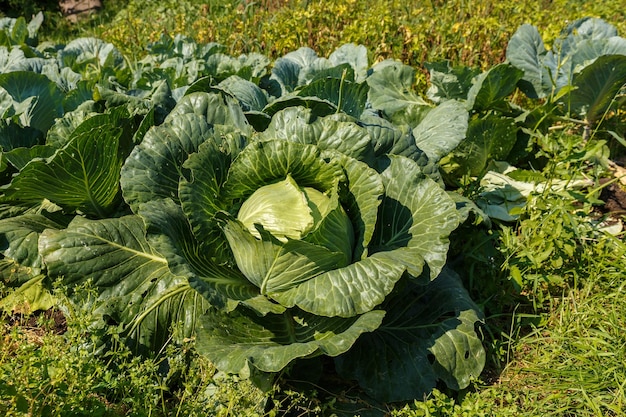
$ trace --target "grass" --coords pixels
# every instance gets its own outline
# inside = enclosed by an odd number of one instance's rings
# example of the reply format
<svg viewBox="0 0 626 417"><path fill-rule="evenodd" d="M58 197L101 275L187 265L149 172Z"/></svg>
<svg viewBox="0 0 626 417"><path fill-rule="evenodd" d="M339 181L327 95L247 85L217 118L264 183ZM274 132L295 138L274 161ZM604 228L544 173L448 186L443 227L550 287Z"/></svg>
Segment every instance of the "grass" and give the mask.
<svg viewBox="0 0 626 417"><path fill-rule="evenodd" d="M561 296L553 295L540 315L543 320L533 326L528 319L538 316L515 312L509 316L510 324L507 329L498 317L487 318L487 324L503 332L491 346L492 359L501 358L504 366L499 373L487 374L472 388L456 398L436 390L428 399L404 407L392 414L396 416L527 416L622 416L626 410L626 335L623 331L626 321L623 313L626 306L624 276L626 265L626 248L621 240L606 237L606 243L614 247L601 251L590 249L580 261L588 268L583 283L576 288L569 285L564 286Z"/></svg>
<svg viewBox="0 0 626 417"><path fill-rule="evenodd" d="M165 350L150 358L137 357L120 342L114 328L103 334L88 328L90 312L77 310L63 313L58 311L23 317L2 315L0 332L0 415L13 416L199 416L207 415L228 416L240 413L251 416L264 414L265 395L248 381L241 381L219 374L213 365L195 353L192 339L180 345L169 344ZM67 318L67 324L58 325L59 317ZM98 344L103 338L111 342L105 346Z"/></svg>
<svg viewBox="0 0 626 417"><path fill-rule="evenodd" d="M567 416L618 416L623 414L626 404L626 338L622 330L626 324L623 313L625 306L623 285L620 280L624 272L615 270L592 277L581 289L568 289L562 297L553 299L554 306L546 316L546 323L514 343L512 360L500 376L496 384L489 387L478 396L482 400L501 398L502 405L512 408L516 415ZM607 283L608 274L612 275L613 282Z"/></svg>

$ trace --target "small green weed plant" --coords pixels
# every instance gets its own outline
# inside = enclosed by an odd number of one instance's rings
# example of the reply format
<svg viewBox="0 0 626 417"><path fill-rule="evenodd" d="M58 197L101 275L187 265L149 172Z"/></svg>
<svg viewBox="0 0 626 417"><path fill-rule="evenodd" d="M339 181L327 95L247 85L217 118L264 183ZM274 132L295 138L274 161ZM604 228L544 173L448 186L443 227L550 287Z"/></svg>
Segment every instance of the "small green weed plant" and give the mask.
<svg viewBox="0 0 626 417"><path fill-rule="evenodd" d="M89 290L85 289L85 303L72 306L65 297L57 293L57 299L68 301L63 311L12 316L0 313L0 414L8 416L197 416L264 415L264 395L248 381L241 381L219 374L213 365L195 353L192 339L179 344L169 343L159 352L149 357L137 356L122 342L115 328L96 330L91 325L94 312L90 311ZM57 325L59 317L67 320L60 330Z"/></svg>

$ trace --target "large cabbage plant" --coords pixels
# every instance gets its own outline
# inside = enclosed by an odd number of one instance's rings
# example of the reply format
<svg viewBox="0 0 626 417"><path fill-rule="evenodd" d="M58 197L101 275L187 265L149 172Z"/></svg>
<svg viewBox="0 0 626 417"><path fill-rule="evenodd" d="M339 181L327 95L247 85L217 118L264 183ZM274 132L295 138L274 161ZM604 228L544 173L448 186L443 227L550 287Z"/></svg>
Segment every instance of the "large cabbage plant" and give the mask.
<svg viewBox="0 0 626 417"><path fill-rule="evenodd" d="M210 305L197 330L198 348L227 373L280 372L296 359L325 355L337 358L338 371L347 378L356 379L373 395L386 401L414 398L430 390L440 378L456 389L464 386L483 369L483 350L473 327L479 319L477 311L454 274L445 268L449 235L461 222L455 203L438 183L423 173L415 160L400 155L375 155L370 133L348 116L334 115L314 119L310 111L300 107L286 109L274 115L274 123L263 133L251 132L220 94L190 93L174 108L163 125L151 129L123 165L121 181L124 198L147 226L147 242L164 260L172 274L183 277ZM351 128L351 136L338 134Z"/></svg>
<svg viewBox="0 0 626 417"><path fill-rule="evenodd" d="M441 380L456 389L465 387L482 369L485 354L475 330L480 315L453 271L445 267L450 234L462 220L454 202L438 182L423 173L418 162L407 156L375 153L372 133L349 116L339 114L314 118L310 110L296 106L279 111L266 131L259 133L248 127L241 111L226 94L194 92L181 99L161 125L152 127L127 158L120 172L121 194L133 213L94 221L76 216L67 227L45 228L38 243L49 273L73 285L89 279L100 294L99 313L110 322L122 324L137 347L153 349L166 341L168 323L183 322L183 336L196 335L199 350L225 372L246 375L278 373L298 359L325 355L335 358L337 371L345 378L358 380L364 389L379 400L392 401L416 398L429 391Z"/></svg>

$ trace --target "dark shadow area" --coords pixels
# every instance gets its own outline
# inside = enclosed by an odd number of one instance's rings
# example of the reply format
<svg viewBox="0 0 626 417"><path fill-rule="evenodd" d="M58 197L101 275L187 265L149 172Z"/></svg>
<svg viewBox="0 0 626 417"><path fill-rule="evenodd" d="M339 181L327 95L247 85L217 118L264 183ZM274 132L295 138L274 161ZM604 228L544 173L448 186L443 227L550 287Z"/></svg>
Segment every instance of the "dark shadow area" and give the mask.
<svg viewBox="0 0 626 417"><path fill-rule="evenodd" d="M31 17L40 12L60 12L59 0L0 0L0 14L1 14L7 17L16 18L22 16L29 20Z"/></svg>

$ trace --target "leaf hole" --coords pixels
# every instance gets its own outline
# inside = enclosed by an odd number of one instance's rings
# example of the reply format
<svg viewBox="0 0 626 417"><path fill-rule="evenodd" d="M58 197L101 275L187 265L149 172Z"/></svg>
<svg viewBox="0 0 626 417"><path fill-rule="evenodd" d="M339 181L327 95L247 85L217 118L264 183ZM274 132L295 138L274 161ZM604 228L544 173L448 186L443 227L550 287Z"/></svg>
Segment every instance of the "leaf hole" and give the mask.
<svg viewBox="0 0 626 417"><path fill-rule="evenodd" d="M430 364L433 365L435 362L435 356L431 353L430 352L427 356L427 358Z"/></svg>

